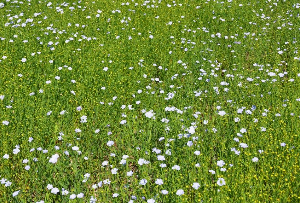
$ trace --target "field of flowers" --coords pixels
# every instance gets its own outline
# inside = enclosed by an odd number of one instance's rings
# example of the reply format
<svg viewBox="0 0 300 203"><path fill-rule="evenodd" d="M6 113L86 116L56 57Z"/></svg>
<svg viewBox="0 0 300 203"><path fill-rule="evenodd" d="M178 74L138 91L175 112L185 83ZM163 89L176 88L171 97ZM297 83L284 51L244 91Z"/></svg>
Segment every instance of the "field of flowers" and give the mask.
<svg viewBox="0 0 300 203"><path fill-rule="evenodd" d="M0 4L0 202L130 202L171 202L300 202L300 49L300 4L295 0L202 0L178 0L174 1L152 0L145 1L137 0L108 0L66 1L2 0Z"/></svg>

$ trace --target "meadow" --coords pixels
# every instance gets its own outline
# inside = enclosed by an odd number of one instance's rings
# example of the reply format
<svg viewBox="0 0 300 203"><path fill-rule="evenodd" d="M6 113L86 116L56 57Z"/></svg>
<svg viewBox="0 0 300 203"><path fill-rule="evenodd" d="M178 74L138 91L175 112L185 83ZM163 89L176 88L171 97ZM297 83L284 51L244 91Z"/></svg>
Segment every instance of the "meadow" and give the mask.
<svg viewBox="0 0 300 203"><path fill-rule="evenodd" d="M149 203L202 202L284 202L300 202L300 49L300 3L294 0L178 0L174 1L150 0L146 1L136 0L89 0L85 1L39 0L1 0L0 5L0 202L33 202L37 203L60 202L145 202Z"/></svg>

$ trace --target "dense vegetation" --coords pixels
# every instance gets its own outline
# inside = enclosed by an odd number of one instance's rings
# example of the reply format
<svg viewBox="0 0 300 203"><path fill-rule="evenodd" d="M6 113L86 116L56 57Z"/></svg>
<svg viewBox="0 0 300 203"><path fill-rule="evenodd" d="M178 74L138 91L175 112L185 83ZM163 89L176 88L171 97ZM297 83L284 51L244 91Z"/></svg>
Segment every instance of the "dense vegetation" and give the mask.
<svg viewBox="0 0 300 203"><path fill-rule="evenodd" d="M1 202L213 202L300 202L299 152L300 120L300 55L299 51L300 23L300 4L293 0L246 1L242 0L208 1L187 0L165 1L158 0L104 1L33 1L27 0L21 1L3 0L0 6L0 195Z"/></svg>

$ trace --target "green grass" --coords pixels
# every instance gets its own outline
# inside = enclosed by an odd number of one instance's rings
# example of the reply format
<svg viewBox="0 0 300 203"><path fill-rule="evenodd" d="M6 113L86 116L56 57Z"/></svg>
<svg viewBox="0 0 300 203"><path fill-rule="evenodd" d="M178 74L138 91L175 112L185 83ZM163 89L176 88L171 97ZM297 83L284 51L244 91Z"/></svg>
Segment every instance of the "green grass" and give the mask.
<svg viewBox="0 0 300 203"><path fill-rule="evenodd" d="M300 185L299 165L300 107L300 89L299 16L299 4L295 1L204 1L184 0L167 2L163 1L82 1L66 3L59 0L51 3L47 1L3 1L0 11L0 202L199 202L298 202ZM219 184L222 177L226 185ZM51 159L55 153L60 157ZM144 179L148 181L145 185L141 184ZM117 169L117 175L111 172Z"/></svg>

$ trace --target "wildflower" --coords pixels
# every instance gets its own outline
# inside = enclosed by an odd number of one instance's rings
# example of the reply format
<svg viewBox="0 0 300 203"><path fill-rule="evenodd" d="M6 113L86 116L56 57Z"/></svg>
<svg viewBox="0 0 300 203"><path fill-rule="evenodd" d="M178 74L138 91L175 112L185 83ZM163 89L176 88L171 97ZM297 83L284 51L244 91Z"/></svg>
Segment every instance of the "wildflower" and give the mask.
<svg viewBox="0 0 300 203"><path fill-rule="evenodd" d="M90 203L96 203L97 199L92 196L91 195Z"/></svg>
<svg viewBox="0 0 300 203"><path fill-rule="evenodd" d="M155 200L153 199L149 199L148 198L147 203L155 203Z"/></svg>
<svg viewBox="0 0 300 203"><path fill-rule="evenodd" d="M113 168L111 171L112 174L117 174L118 169L117 168Z"/></svg>
<svg viewBox="0 0 300 203"><path fill-rule="evenodd" d="M192 187L197 190L199 189L200 185L200 184L196 182L194 183L193 183Z"/></svg>
<svg viewBox="0 0 300 203"><path fill-rule="evenodd" d="M84 194L83 193L79 193L78 195L77 193L77 198L83 198L84 196Z"/></svg>
<svg viewBox="0 0 300 203"><path fill-rule="evenodd" d="M168 193L168 191L166 190L161 190L161 192L163 195L167 195Z"/></svg>
<svg viewBox="0 0 300 203"><path fill-rule="evenodd" d="M239 131L242 133L246 133L248 131L244 128L243 128Z"/></svg>
<svg viewBox="0 0 300 203"><path fill-rule="evenodd" d="M81 122L80 120L81 123L86 123L87 121L87 116L83 115L81 118Z"/></svg>
<svg viewBox="0 0 300 203"><path fill-rule="evenodd" d="M30 168L30 166L28 164L26 167L25 165L25 170L27 170L27 172Z"/></svg>
<svg viewBox="0 0 300 203"><path fill-rule="evenodd" d="M192 141L188 141L187 144L187 146L191 147L193 144L193 142Z"/></svg>
<svg viewBox="0 0 300 203"><path fill-rule="evenodd" d="M217 164L219 167L223 167L225 164L226 163L222 160L218 161L217 160Z"/></svg>
<svg viewBox="0 0 300 203"><path fill-rule="evenodd" d="M12 196L14 197L18 195L20 191L20 190L13 192Z"/></svg>
<svg viewBox="0 0 300 203"><path fill-rule="evenodd" d="M220 111L217 113L221 116L223 116L227 113L224 111Z"/></svg>
<svg viewBox="0 0 300 203"><path fill-rule="evenodd" d="M167 165L163 163L161 164L160 165L161 168L165 168Z"/></svg>
<svg viewBox="0 0 300 203"><path fill-rule="evenodd" d="M119 123L122 125L128 122L125 120L123 120Z"/></svg>
<svg viewBox="0 0 300 203"><path fill-rule="evenodd" d="M180 166L179 165L175 165L171 168L174 170L178 170L179 171L180 170Z"/></svg>
<svg viewBox="0 0 300 203"><path fill-rule="evenodd" d="M72 150L77 151L79 150L79 147L75 146L74 147L73 145Z"/></svg>
<svg viewBox="0 0 300 203"><path fill-rule="evenodd" d="M199 154L200 156L200 151L195 151L194 154L198 156Z"/></svg>
<svg viewBox="0 0 300 203"><path fill-rule="evenodd" d="M249 147L248 146L248 145L244 143L240 143L240 147L245 148Z"/></svg>
<svg viewBox="0 0 300 203"><path fill-rule="evenodd" d="M114 198L119 196L119 194L118 193L114 193L113 196Z"/></svg>
<svg viewBox="0 0 300 203"><path fill-rule="evenodd" d="M256 157L255 157L251 160L254 162L258 162L258 158Z"/></svg>
<svg viewBox="0 0 300 203"><path fill-rule="evenodd" d="M194 134L195 132L195 128L196 127L192 126L188 128L188 132L191 134Z"/></svg>
<svg viewBox="0 0 300 203"><path fill-rule="evenodd" d="M178 189L180 190L177 190L176 195L180 196L184 194L184 191L182 189Z"/></svg>
<svg viewBox="0 0 300 203"><path fill-rule="evenodd" d="M145 115L147 118L151 118L154 117L155 112L154 114L152 109L151 111L145 113Z"/></svg>
<svg viewBox="0 0 300 203"><path fill-rule="evenodd" d="M69 198L71 199L75 199L76 198L76 194L71 194Z"/></svg>
<svg viewBox="0 0 300 203"><path fill-rule="evenodd" d="M163 180L161 179L156 179L155 183L158 185L162 185L163 184Z"/></svg>
<svg viewBox="0 0 300 203"><path fill-rule="evenodd" d="M55 162L56 164L58 157L59 159L59 155L57 154L56 154L52 155L52 156L49 161L49 162L54 164Z"/></svg>
<svg viewBox="0 0 300 203"><path fill-rule="evenodd" d="M14 150L13 148L13 154L18 154L20 152L19 148L15 148Z"/></svg>
<svg viewBox="0 0 300 203"><path fill-rule="evenodd" d="M221 186L225 185L226 184L224 179L223 178L219 178L217 182L218 185Z"/></svg>
<svg viewBox="0 0 300 203"><path fill-rule="evenodd" d="M9 121L3 121L2 124L4 125L8 125L9 123Z"/></svg>
<svg viewBox="0 0 300 203"><path fill-rule="evenodd" d="M51 193L56 194L60 191L59 190L58 188L52 188L51 191Z"/></svg>
<svg viewBox="0 0 300 203"><path fill-rule="evenodd" d="M69 191L64 189L63 187L62 189L62 195L68 195Z"/></svg>
<svg viewBox="0 0 300 203"><path fill-rule="evenodd" d="M157 158L159 161L164 161L165 159L166 158L162 155L158 155Z"/></svg>
<svg viewBox="0 0 300 203"><path fill-rule="evenodd" d="M108 141L107 144L107 146L112 147L110 146L114 145L114 141Z"/></svg>
<svg viewBox="0 0 300 203"><path fill-rule="evenodd" d="M139 184L142 185L146 185L147 181L146 179L142 179L142 181L141 179Z"/></svg>
<svg viewBox="0 0 300 203"><path fill-rule="evenodd" d="M132 176L133 175L133 171L129 171L128 173L127 171L127 176Z"/></svg>
<svg viewBox="0 0 300 203"><path fill-rule="evenodd" d="M53 185L49 184L47 186L48 191L49 189L50 191L53 187Z"/></svg>
<svg viewBox="0 0 300 203"><path fill-rule="evenodd" d="M110 184L112 182L108 179L105 179L103 182L103 184Z"/></svg>

